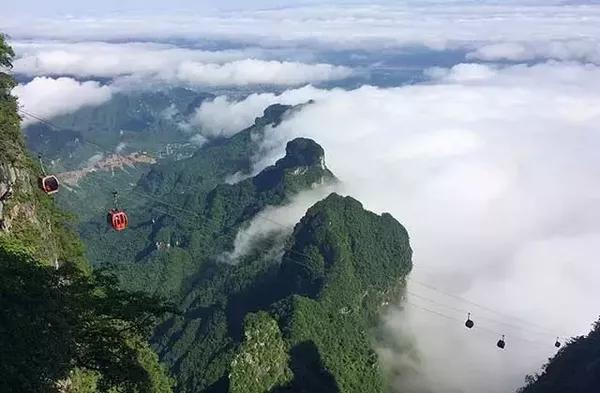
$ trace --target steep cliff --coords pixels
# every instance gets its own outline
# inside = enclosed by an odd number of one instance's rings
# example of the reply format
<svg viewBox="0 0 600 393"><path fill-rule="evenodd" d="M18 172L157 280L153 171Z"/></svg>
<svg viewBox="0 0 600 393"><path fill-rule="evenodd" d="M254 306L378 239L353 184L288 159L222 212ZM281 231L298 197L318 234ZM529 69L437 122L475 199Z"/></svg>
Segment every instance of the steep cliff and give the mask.
<svg viewBox="0 0 600 393"><path fill-rule="evenodd" d="M9 92L14 83L9 74L0 71L0 376L0 392L142 392L167 393L171 391L172 382L148 345L146 339L156 319L171 310L158 297L124 291L118 288L115 278L102 272L93 272L84 257L83 248L77 236L68 228L69 218L55 207L53 199L38 188L37 179L42 169L27 153L21 132L16 100ZM9 68L12 53L0 34L0 66Z"/></svg>
<svg viewBox="0 0 600 393"><path fill-rule="evenodd" d="M67 260L77 264L80 269L88 270L87 265L84 260L82 249L75 235L64 228L70 218L55 207L51 197L46 195L38 188L37 177L43 173L38 163L31 158L26 150L24 141L20 128L20 118L17 113L17 100L9 93L14 83L8 74L2 74L0 78L2 85L0 91L0 240L13 242L28 250L40 260L47 264L59 265Z"/></svg>

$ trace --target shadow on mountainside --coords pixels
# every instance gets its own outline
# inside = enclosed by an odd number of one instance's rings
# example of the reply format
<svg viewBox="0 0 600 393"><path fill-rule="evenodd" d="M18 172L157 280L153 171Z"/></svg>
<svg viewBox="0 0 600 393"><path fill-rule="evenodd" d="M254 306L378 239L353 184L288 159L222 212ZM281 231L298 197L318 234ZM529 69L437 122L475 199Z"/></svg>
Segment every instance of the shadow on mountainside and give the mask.
<svg viewBox="0 0 600 393"><path fill-rule="evenodd" d="M323 363L317 347L312 341L305 341L298 344L291 349L289 365L294 374L294 378L288 386L275 388L269 393L339 393L340 390L333 375L327 371Z"/></svg>

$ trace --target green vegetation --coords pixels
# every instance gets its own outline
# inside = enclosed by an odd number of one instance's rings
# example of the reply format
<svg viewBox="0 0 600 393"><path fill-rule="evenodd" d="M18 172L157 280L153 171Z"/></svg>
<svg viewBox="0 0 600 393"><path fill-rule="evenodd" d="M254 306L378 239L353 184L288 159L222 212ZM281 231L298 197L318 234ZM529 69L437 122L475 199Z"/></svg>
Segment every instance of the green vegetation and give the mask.
<svg viewBox="0 0 600 393"><path fill-rule="evenodd" d="M295 229L282 259L274 258L264 251L244 258L238 265L212 264L196 276L182 302L183 314L166 321L157 330L155 338L161 357L171 365L182 392L214 392L239 391L241 382L260 374L264 377L245 389L261 389L279 384L284 374L280 354L279 330L270 325L271 317L278 321L289 356L288 367L294 374L290 382L272 390L284 392L313 391L382 392L384 383L377 364L377 356L371 348L370 330L375 326L380 306L396 296L411 268L411 254L406 230L389 215L378 216L364 210L358 201L333 194L311 208ZM274 350L269 350L273 359L267 364L256 361L239 362L241 354L247 353L258 322L263 326L266 335L257 339ZM252 359L262 359L260 353L254 353Z"/></svg>
<svg viewBox="0 0 600 393"><path fill-rule="evenodd" d="M370 340L380 307L398 293L411 266L408 237L404 228L388 215L379 216L365 211L357 201L333 195L310 209L288 240L283 258L275 250L281 249L279 233L254 244L253 251L231 264L224 263L221 256L232 250L236 234L265 207L286 204L294 194L322 183L336 181L334 175L324 166L324 150L312 140L299 138L289 142L284 157L254 177L247 177L265 126L279 123L292 108L276 104L268 108L255 124L230 138L211 142L200 149L190 158L178 161L165 160L153 166L136 187L122 194L121 205L126 208L131 219L130 228L122 233L108 232L102 218L83 222L78 229L88 245L88 255L97 266L110 261L124 288L166 296L179 305L183 313L161 321L154 333L152 342L177 379L177 390L183 392L272 391L277 392L324 391L381 392L384 384ZM247 178L234 184L223 184L233 174Z"/></svg>
<svg viewBox="0 0 600 393"><path fill-rule="evenodd" d="M359 202L349 197L343 197L333 194L311 208L295 229L291 246L283 257L279 281L292 290L293 295L276 305L275 310L284 335L292 347L302 346L305 342L312 342L320 355L324 366L335 380L341 392L384 392L383 379L379 370L376 355L370 346L370 329L376 325L378 313L382 305L392 300L403 287L405 277L412 267L411 258L412 254L405 229L388 214L378 216L364 210ZM314 385L320 385L315 381L310 381ZM327 376L324 383L331 378Z"/></svg>
<svg viewBox="0 0 600 393"><path fill-rule="evenodd" d="M1 361L0 366L0 391L33 392L52 391L55 383L68 377L70 371L75 368L93 371L98 374L97 385L98 391L108 391L111 387L124 392L170 392L170 381L166 378L163 370L141 339L149 334L153 320L170 310L159 299L138 293L131 293L120 290L114 277L98 272L90 276L67 264L58 269L41 264L17 246L7 243L0 243L0 275L4 278L0 282L0 342Z"/></svg>
<svg viewBox="0 0 600 393"><path fill-rule="evenodd" d="M173 309L157 297L140 292L127 292L120 288L116 277L101 271L92 272L84 257L84 250L78 238L67 226L71 218L56 208L51 197L40 191L37 186L37 175L42 171L27 154L20 130L16 102L9 90L14 83L8 73L2 73L2 87L0 101L0 210L0 328L0 392L108 392L112 393L171 392L173 383L146 341L156 320ZM13 55L4 38L0 35L0 64L8 69Z"/></svg>
<svg viewBox="0 0 600 393"><path fill-rule="evenodd" d="M0 155L10 161L14 161L18 158L16 152L20 151L19 141L21 141L20 124L20 119L16 112L17 106L16 98L10 94L11 90L15 85L15 81L7 71L12 68L12 60L14 53L12 49L7 43L4 36L0 33L0 138Z"/></svg>
<svg viewBox="0 0 600 393"><path fill-rule="evenodd" d="M289 143L286 156L257 175L232 185L220 184L207 193L193 193L187 204L181 203L179 192L155 197L136 189L122 199L131 218L130 229L122 233L107 231L103 213L96 220L83 223L80 227L81 235L88 245L88 256L93 263L100 264L104 261L113 261L124 284L129 288L156 291L175 300L185 295L194 276L201 276L205 270L221 269L220 263L214 261L214 257L231 250L237 231L267 205L280 205L286 203L292 195L323 182L334 181L334 177L324 165L324 153L321 147L313 141L300 138ZM162 169L164 163L149 173L148 178ZM196 168L192 164L185 173L196 172ZM187 160L191 163L197 161L194 157ZM213 150L210 146L200 152ZM237 139L231 149L236 150ZM210 174L208 169L199 173Z"/></svg>
<svg viewBox="0 0 600 393"><path fill-rule="evenodd" d="M188 142L190 135L181 128L186 116L204 100L213 96L181 88L173 88L164 90L141 92L116 93L107 103L96 106L84 107L73 113L52 118L51 123L60 129L56 129L50 125L40 122L29 125L25 130L28 148L33 151L42 153L47 160L54 160L53 170L57 172L79 168L91 157L99 153L112 153L120 143L124 144L124 151L145 151L155 154L166 154L165 146L170 146L169 153L176 156L180 149L184 152L196 150Z"/></svg>
<svg viewBox="0 0 600 393"><path fill-rule="evenodd" d="M288 366L288 358L287 349L276 321L265 312L260 312L256 314L249 314L246 318L244 327L245 339L231 364L230 393L260 393L269 391L278 386L285 385L291 381L292 374Z"/></svg>
<svg viewBox="0 0 600 393"><path fill-rule="evenodd" d="M32 160L27 153L20 129L20 118L17 113L17 102L8 89L15 83L9 74L3 73L2 78L9 78L10 81L0 97L0 196L7 195L0 202L0 238L18 244L23 249L27 249L38 259L52 265L67 260L84 270L90 269L83 257L83 249L76 235L65 227L72 217L58 210L51 199L37 188L37 174L41 173L39 165ZM0 57L4 67L10 68L10 60L13 54L1 35L0 38Z"/></svg>
<svg viewBox="0 0 600 393"><path fill-rule="evenodd" d="M586 393L597 393L600 386L600 320L594 324L593 329L588 336L574 338L564 347L544 366L544 372L540 375L527 377L527 386L519 390L520 393L565 393L569 392Z"/></svg>
<svg viewBox="0 0 600 393"><path fill-rule="evenodd" d="M204 146L188 159L177 161L166 161L154 166L148 175L140 180L140 186L142 190L158 196L167 194L171 196L182 193L183 202L189 199L190 207L202 206L203 197L215 187L220 184L224 183L227 177L236 173L247 176L250 174L252 157L257 151L264 132L264 128L268 126L278 124L286 113L292 107L276 104L267 108L262 117L256 119L253 125L226 139L212 141ZM189 198L190 194L194 195L194 199Z"/></svg>

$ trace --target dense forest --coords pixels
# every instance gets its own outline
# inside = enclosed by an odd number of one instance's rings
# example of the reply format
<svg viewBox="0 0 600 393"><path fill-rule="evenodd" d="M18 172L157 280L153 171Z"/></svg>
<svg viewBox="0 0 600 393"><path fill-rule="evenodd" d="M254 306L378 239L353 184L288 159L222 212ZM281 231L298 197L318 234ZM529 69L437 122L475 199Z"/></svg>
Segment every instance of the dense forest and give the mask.
<svg viewBox="0 0 600 393"><path fill-rule="evenodd" d="M263 391L270 390L276 380L284 391L331 391L333 385L340 391L384 391L384 382L377 364L377 356L370 346L370 329L374 328L380 307L395 297L402 288L403 279L411 268L407 231L389 215L379 216L366 211L354 199L333 194L311 208L295 229L282 256L274 259L264 255L247 259L233 268L215 270L205 274L184 299L185 314L165 321L156 337L161 356L176 368L181 388L187 391L226 391L232 382L229 375L248 380L250 375L262 375L265 380L259 379ZM258 333L257 324L264 326L266 336L262 342L273 354L280 353L282 345L290 355L272 357L268 363L238 361ZM290 381L286 365L293 373ZM273 367L280 372L272 376ZM378 238L386 242L384 247Z"/></svg>

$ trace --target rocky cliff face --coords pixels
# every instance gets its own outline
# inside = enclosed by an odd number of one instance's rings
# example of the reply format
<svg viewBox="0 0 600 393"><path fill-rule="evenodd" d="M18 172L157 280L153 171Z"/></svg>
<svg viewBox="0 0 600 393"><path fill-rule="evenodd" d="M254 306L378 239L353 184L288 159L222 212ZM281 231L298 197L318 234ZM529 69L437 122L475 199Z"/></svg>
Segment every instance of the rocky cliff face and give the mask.
<svg viewBox="0 0 600 393"><path fill-rule="evenodd" d="M19 118L16 113L16 102L12 96L2 96L0 100L0 241L13 243L29 251L39 260L55 266L68 259L72 260L85 270L89 269L83 259L81 248L74 234L64 227L67 216L55 207L51 196L45 194L37 187L37 178L42 168L28 155L20 129Z"/></svg>
<svg viewBox="0 0 600 393"><path fill-rule="evenodd" d="M5 163L0 165L0 231L7 231L10 226L10 222L6 222L4 210L6 204L7 204L14 193L14 184L16 183L18 176L17 170L12 166Z"/></svg>
<svg viewBox="0 0 600 393"><path fill-rule="evenodd" d="M52 226L58 226L57 220L58 216L49 200L43 200L46 196L38 190L36 185L37 177L34 172L35 167L32 161L22 150L19 155L20 159L10 161L0 158L0 236L4 239L19 243L30 250L43 261L54 264L58 263L60 258L59 240L55 238L55 232Z"/></svg>

